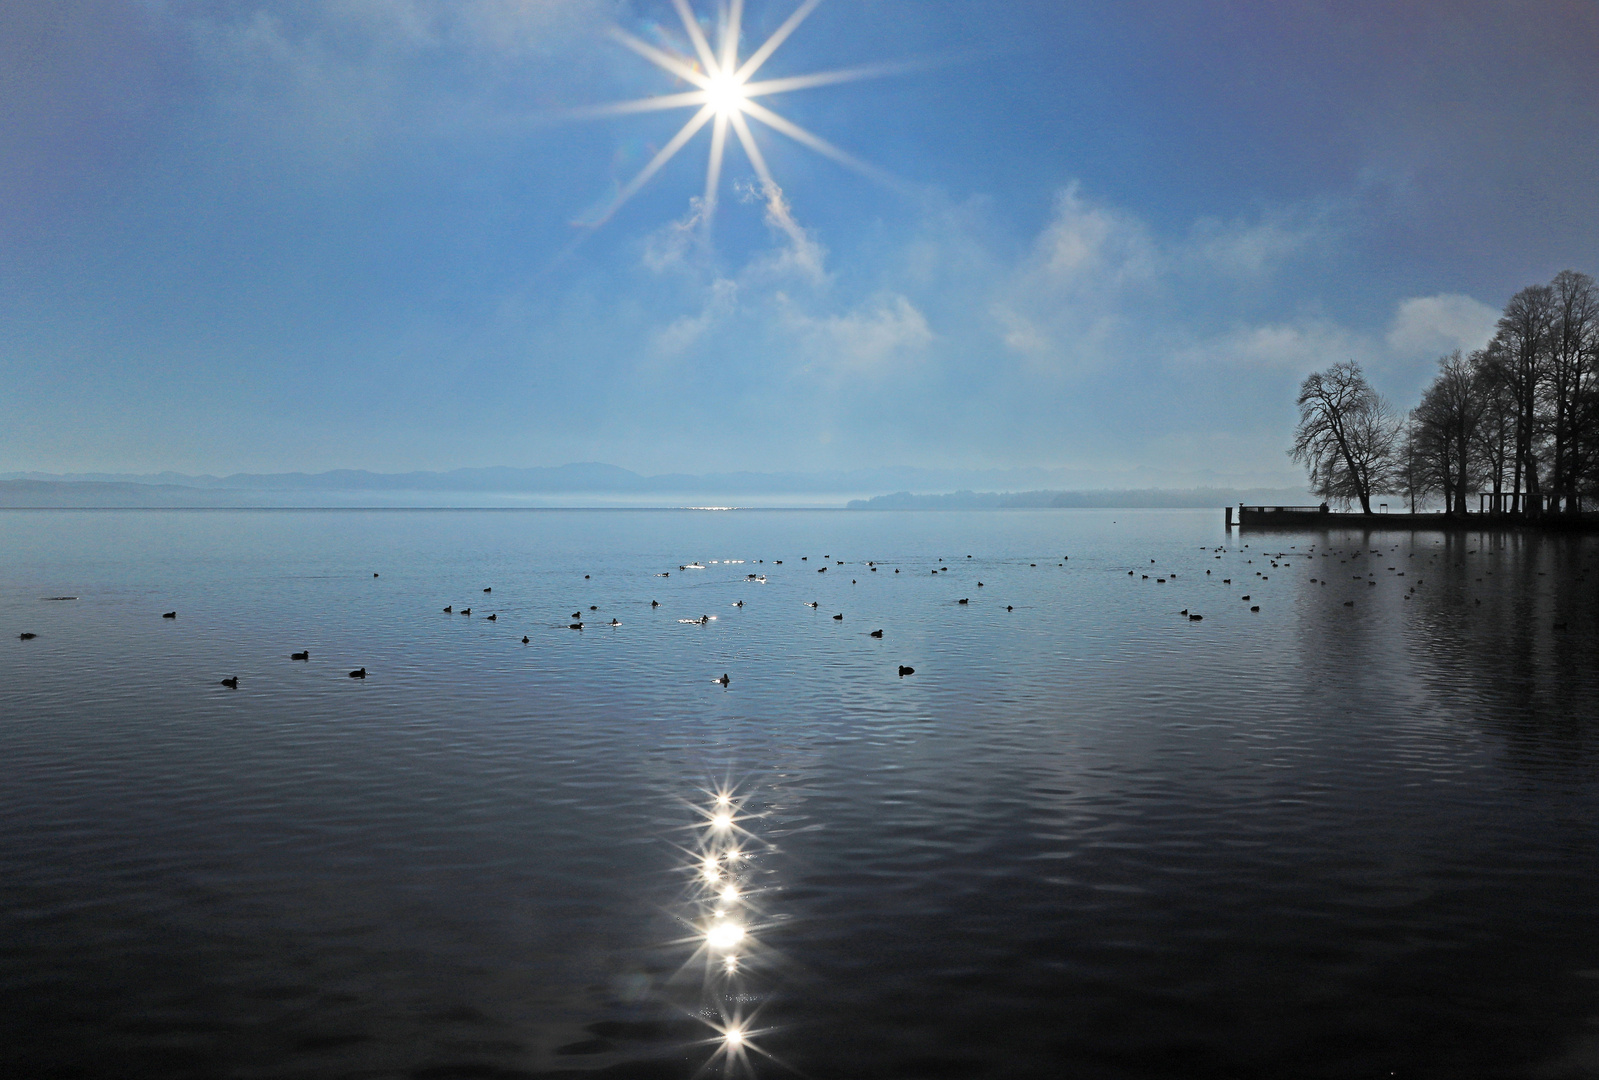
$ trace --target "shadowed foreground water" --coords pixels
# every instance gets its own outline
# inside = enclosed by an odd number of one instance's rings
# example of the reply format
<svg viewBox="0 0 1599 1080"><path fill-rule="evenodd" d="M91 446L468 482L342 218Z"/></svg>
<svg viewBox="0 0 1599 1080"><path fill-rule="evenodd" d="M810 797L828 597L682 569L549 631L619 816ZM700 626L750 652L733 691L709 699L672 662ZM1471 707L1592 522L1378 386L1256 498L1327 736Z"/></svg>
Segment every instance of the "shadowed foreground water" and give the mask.
<svg viewBox="0 0 1599 1080"><path fill-rule="evenodd" d="M760 1075L813 1077L1594 1076L1599 1068L1599 543L1594 538L1386 533L1223 534L1219 512L1073 511L971 513L563 512L13 512L0 514L0 1038L9 1071L35 1076L442 1077Z"/></svg>

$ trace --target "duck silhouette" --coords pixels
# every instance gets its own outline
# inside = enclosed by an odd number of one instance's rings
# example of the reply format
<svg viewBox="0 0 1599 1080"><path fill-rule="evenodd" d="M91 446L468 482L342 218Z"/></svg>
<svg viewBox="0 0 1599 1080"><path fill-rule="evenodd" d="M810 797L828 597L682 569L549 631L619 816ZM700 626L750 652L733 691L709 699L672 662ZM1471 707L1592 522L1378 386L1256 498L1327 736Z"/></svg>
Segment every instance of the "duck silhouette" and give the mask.
<svg viewBox="0 0 1599 1080"><path fill-rule="evenodd" d="M176 619L178 614L174 611L163 613L162 618L167 619Z"/></svg>
<svg viewBox="0 0 1599 1080"><path fill-rule="evenodd" d="M471 616L472 612L471 608L465 608L459 613L465 616Z"/></svg>
<svg viewBox="0 0 1599 1080"><path fill-rule="evenodd" d="M724 673L718 680L713 680L726 688L730 683L730 678L728 674Z"/></svg>
<svg viewBox="0 0 1599 1080"><path fill-rule="evenodd" d="M302 661L308 661L309 657L308 650L292 653L291 654L291 660Z"/></svg>
<svg viewBox="0 0 1599 1080"><path fill-rule="evenodd" d="M620 620L616 618L612 618L609 625L613 626L617 626L621 625Z"/></svg>
<svg viewBox="0 0 1599 1080"><path fill-rule="evenodd" d="M898 666L898 675L901 677L914 674L915 670L914 667L903 665Z"/></svg>
<svg viewBox="0 0 1599 1080"><path fill-rule="evenodd" d="M969 604L969 598L962 598L957 601L957 604L961 605L965 605Z"/></svg>
<svg viewBox="0 0 1599 1080"><path fill-rule="evenodd" d="M453 613L453 604L442 609L444 613Z"/></svg>
<svg viewBox="0 0 1599 1080"><path fill-rule="evenodd" d="M492 614L487 617L486 621L497 621L497 614Z"/></svg>
<svg viewBox="0 0 1599 1080"><path fill-rule="evenodd" d="M884 633L883 629L878 629L870 632L869 636L875 638L882 638Z"/></svg>
<svg viewBox="0 0 1599 1080"><path fill-rule="evenodd" d="M37 635L32 632L23 632L19 634L19 640L23 640L23 641L35 639Z"/></svg>
<svg viewBox="0 0 1599 1080"><path fill-rule="evenodd" d="M657 608L660 606L658 601L652 600L651 605L652 608Z"/></svg>
<svg viewBox="0 0 1599 1080"><path fill-rule="evenodd" d="M574 622L569 624L568 629L581 631L585 625L581 622Z"/></svg>
<svg viewBox="0 0 1599 1080"><path fill-rule="evenodd" d="M355 679L365 679L367 676L366 668L362 667L349 672L349 677Z"/></svg>
<svg viewBox="0 0 1599 1080"><path fill-rule="evenodd" d="M236 689L238 685L238 681L237 677L231 677L220 680L220 685L232 689Z"/></svg>
<svg viewBox="0 0 1599 1080"><path fill-rule="evenodd" d="M528 636L524 636L521 640L524 645L528 644L530 640Z"/></svg>
<svg viewBox="0 0 1599 1080"><path fill-rule="evenodd" d="M482 591L486 594L492 592L492 587L485 587Z"/></svg>
<svg viewBox="0 0 1599 1080"><path fill-rule="evenodd" d="M805 605L814 609L818 607L818 603L813 601L814 602L809 602Z"/></svg>
<svg viewBox="0 0 1599 1080"><path fill-rule="evenodd" d="M573 619L581 619L581 611L577 612L573 612L570 617Z"/></svg>

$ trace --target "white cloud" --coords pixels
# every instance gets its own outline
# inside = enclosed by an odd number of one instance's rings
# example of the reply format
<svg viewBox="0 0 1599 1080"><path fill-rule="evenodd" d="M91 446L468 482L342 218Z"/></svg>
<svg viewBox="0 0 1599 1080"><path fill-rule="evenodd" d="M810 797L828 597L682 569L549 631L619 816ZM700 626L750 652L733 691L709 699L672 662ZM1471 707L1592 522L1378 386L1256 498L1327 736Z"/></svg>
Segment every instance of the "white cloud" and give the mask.
<svg viewBox="0 0 1599 1080"><path fill-rule="evenodd" d="M1327 320L1304 319L1263 325L1242 325L1174 353L1173 360L1185 364L1206 364L1263 370L1283 370L1300 373L1347 360L1368 363L1376 353L1369 339Z"/></svg>
<svg viewBox="0 0 1599 1080"><path fill-rule="evenodd" d="M882 375L901 368L923 358L935 337L923 313L903 295L887 294L844 314L813 318L790 308L786 312L788 325L804 342L809 368L839 375Z"/></svg>
<svg viewBox="0 0 1599 1080"><path fill-rule="evenodd" d="M1500 312L1468 296L1457 294L1438 294L1431 296L1406 299L1399 304L1386 338L1389 348L1400 357L1411 358L1440 355L1457 349L1468 352L1484 347L1494 335Z"/></svg>
<svg viewBox="0 0 1599 1080"><path fill-rule="evenodd" d="M662 356L678 356L698 342L712 329L725 321L737 310L739 287L737 283L725 278L717 278L707 291L701 311L697 314L680 316L655 334L652 344L655 353Z"/></svg>

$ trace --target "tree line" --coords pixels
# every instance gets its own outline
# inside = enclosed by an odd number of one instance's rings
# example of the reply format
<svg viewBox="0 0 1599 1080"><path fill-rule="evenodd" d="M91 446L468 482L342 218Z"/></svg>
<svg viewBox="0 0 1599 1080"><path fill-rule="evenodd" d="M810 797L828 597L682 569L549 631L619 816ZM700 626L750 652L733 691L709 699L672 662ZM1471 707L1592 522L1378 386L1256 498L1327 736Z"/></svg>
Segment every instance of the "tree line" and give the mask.
<svg viewBox="0 0 1599 1080"><path fill-rule="evenodd" d="M1357 362L1344 362L1305 378L1298 397L1299 420L1290 456L1308 469L1311 490L1325 500L1371 513L1373 496L1396 495L1408 499L1413 513L1419 503L1441 494L1448 514L1464 515L1480 493L1492 493L1486 509L1530 519L1550 514L1580 513L1584 502L1599 499L1599 289L1590 275L1566 269L1546 285L1529 286L1512 296L1487 347L1468 354L1455 351L1438 360L1438 373L1409 414L1399 412L1370 386Z"/></svg>

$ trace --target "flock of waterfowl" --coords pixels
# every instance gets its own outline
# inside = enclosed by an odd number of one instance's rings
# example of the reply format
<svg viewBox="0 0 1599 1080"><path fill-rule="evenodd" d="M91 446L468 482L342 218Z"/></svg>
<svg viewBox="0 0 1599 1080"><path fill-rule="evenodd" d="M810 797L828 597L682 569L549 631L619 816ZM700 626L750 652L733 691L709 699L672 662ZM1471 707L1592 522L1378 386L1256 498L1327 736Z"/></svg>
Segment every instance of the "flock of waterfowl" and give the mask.
<svg viewBox="0 0 1599 1080"><path fill-rule="evenodd" d="M1257 556L1269 565L1252 573L1262 583L1271 580L1266 570L1288 570L1292 559L1306 559L1309 570L1316 568L1319 560L1337 559L1337 564L1365 572L1352 574L1352 579L1375 588L1378 582L1374 557L1389 555L1395 559L1397 565L1387 565L1384 570L1395 579L1406 578L1407 570L1398 565L1398 544L1390 545L1386 552L1379 548L1326 548L1318 551L1319 544L1311 544L1303 551L1291 544L1286 551L1251 551L1248 543L1235 548L1221 546L1200 548L1219 560L1229 553L1245 557L1245 566L1252 566ZM1124 574L1160 585L1178 582L1179 574L1174 570L1141 573L1129 568ZM564 627L573 631L583 631L588 624L583 609L571 613ZM1426 562L1436 562L1444 552L1411 551L1404 556L1409 561L1421 555ZM1257 614L1263 609L1250 592L1240 594L1240 602L1250 605L1248 611ZM443 613L472 617L474 608L465 605L458 610L453 604L442 608ZM1201 622L1205 616L1200 612L1184 608L1176 614L1190 622ZM696 618L678 619L682 623L705 626L715 620L714 616L703 614ZM1426 581L1417 575L1402 596L1407 602ZM679 573L706 569L708 565L696 561L677 565ZM747 573L743 581L753 584L765 584L768 579L766 573ZM1326 569L1307 579L1311 585L1327 586ZM240 684L236 675L220 680L220 686L236 690ZM290 661L310 661L309 649L290 653ZM899 678L915 674L915 667L901 664L896 667ZM367 671L364 666L347 672L350 679L366 679ZM950 568L942 558L938 566L929 572L935 576L949 573ZM725 688L731 684L731 677L724 672L719 678L712 680ZM23 631L18 636L23 642L39 637L34 631ZM868 572L877 573L881 567L875 560L864 563ZM972 602L968 596L953 600L957 606L967 606ZM166 611L160 617L166 620L177 620L177 611ZM870 638L884 638L884 628L869 631ZM846 566L845 560L833 560L831 556L822 556L836 567ZM498 622L498 611L480 617L489 622ZM614 628L622 625L621 620L613 616L606 625ZM845 614L840 612L831 616L835 622L844 622ZM653 599L648 603L652 610L661 608L661 602ZM814 609L819 608L819 601L805 601L805 606ZM1566 630L1566 622L1555 622L1554 630ZM1356 607L1355 599L1342 601L1344 607ZM1220 578L1223 585L1233 585L1233 577ZM669 570L654 575L663 579L672 576ZM78 597L46 597L50 600L74 600ZM1586 580L1585 570L1579 568L1577 580ZM1064 567L1070 556L1063 555L1057 565ZM733 601L734 608L744 608L744 600ZM482 588L482 594L492 595L493 586ZM531 644L531 638L524 633L521 644ZM591 613L600 611L598 605L590 605L587 610ZM830 566L824 565L816 569L818 573L826 572ZM1014 605L1005 605L1005 612L1014 612ZM1413 570L1418 564L1408 562L1403 565ZM984 581L978 580L975 587L986 588ZM1484 569L1485 576L1493 576L1494 570ZM1214 576L1212 569L1205 569L1205 576ZM1473 547L1467 554L1475 555L1479 550ZM1149 560L1151 568L1157 566L1154 558ZM774 560L774 565L782 565L784 560ZM893 574L901 573L900 568L894 567ZM1481 605L1481 598L1475 598L1475 605ZM584 580L591 580L591 575L583 574ZM807 562L810 557L802 556L800 561ZM858 584L858 579L851 579L851 585ZM1485 551L1489 556L1498 552ZM743 560L728 560L735 564Z"/></svg>

